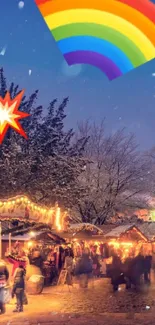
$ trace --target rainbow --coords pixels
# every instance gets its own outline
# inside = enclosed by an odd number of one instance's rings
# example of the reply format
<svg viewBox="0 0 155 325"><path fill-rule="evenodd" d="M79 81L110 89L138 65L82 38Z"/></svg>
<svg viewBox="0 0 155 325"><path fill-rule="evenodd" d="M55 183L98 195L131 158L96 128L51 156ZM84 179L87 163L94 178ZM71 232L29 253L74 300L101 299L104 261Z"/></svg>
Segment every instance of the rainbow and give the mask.
<svg viewBox="0 0 155 325"><path fill-rule="evenodd" d="M36 3L47 25L55 39L59 48L68 64L68 65L79 64L90 64L102 70L110 80L112 80L134 69L155 58L155 5L148 0L35 0Z"/></svg>

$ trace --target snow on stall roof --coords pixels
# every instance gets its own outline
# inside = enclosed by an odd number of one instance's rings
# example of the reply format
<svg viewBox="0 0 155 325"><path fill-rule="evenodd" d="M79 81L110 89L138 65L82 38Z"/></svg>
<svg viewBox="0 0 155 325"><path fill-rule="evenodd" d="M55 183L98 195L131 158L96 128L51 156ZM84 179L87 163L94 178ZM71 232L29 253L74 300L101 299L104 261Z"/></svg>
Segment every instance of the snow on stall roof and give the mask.
<svg viewBox="0 0 155 325"><path fill-rule="evenodd" d="M155 238L155 222L153 221L147 221L149 222L145 222L140 225L138 225L139 230L146 236L148 240L154 240Z"/></svg>
<svg viewBox="0 0 155 325"><path fill-rule="evenodd" d="M23 234L25 235L11 236L11 240L14 241L26 241L31 240L33 236L29 234ZM7 234L8 235L3 235L2 238L2 240L7 241L9 240L9 235Z"/></svg>
<svg viewBox="0 0 155 325"><path fill-rule="evenodd" d="M110 232L118 226L115 224L116 225L112 224L105 224L101 226L99 226L103 233L103 235L105 235Z"/></svg>
<svg viewBox="0 0 155 325"><path fill-rule="evenodd" d="M84 231L90 229L88 228L92 229L91 228L95 231L100 234L103 234L103 232L101 228L96 226L92 224L86 223L74 223L76 224L71 224L70 229L71 232L76 231Z"/></svg>
<svg viewBox="0 0 155 325"><path fill-rule="evenodd" d="M58 243L65 242L64 238L60 237L59 235L54 233L50 231L35 231L35 235L30 232L22 235L12 236L11 237L11 241L27 241L35 239L40 240L47 240L52 241L56 243ZM8 241L9 239L9 235L7 234L8 235L3 235L2 238L3 241Z"/></svg>
<svg viewBox="0 0 155 325"><path fill-rule="evenodd" d="M105 234L106 239L108 236L109 238L112 237L118 238L118 237L131 229L132 229L137 226L134 224L128 224L124 225L121 225L116 227L109 232Z"/></svg>

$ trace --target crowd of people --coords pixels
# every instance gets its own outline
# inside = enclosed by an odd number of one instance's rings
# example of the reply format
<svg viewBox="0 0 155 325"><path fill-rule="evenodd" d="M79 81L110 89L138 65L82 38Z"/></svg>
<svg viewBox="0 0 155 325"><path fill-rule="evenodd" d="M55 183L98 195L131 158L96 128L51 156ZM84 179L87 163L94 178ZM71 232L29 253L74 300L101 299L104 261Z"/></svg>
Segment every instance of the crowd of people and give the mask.
<svg viewBox="0 0 155 325"><path fill-rule="evenodd" d="M95 249L90 251L88 248L85 248L80 256L76 257L75 258L73 252L71 249L67 249L66 251L64 267L63 268L67 270L67 284L71 285L73 282L73 277L77 277L79 280L80 287L86 288L88 285L89 278L93 276L93 277L97 277L101 276L101 266L102 268L101 260Z"/></svg>
<svg viewBox="0 0 155 325"><path fill-rule="evenodd" d="M99 255L95 246L90 248L83 248L80 255L74 257L74 250L69 246L63 247L59 247L59 253L58 255L55 249L51 249L46 256L42 254L38 247L36 247L29 251L27 256L24 251L19 251L19 247L6 256L7 261L13 265L10 274L13 280L12 285L12 298L16 297L16 307L14 312L23 312L23 305L28 303L25 291L25 279L28 267L28 265L32 265L39 269L45 280L45 285L53 283L54 278L56 284L62 269L67 271L66 283L69 285L73 285L75 276L79 281L80 288L87 288L90 278L105 276L111 278L111 283L113 287L114 291L118 290L120 284L124 283L127 289L131 288L132 285L139 288L142 280L145 284L149 285L151 281L150 275L152 262L152 251L147 252L141 248L138 252L131 247L124 259L124 250L119 248L111 247L107 253L102 256ZM1 259L0 264L0 308L1 314L5 312L5 301L4 296L5 290L9 277L9 271L5 262ZM111 262L107 262L108 259Z"/></svg>
<svg viewBox="0 0 155 325"><path fill-rule="evenodd" d="M68 285L73 283L72 277L75 276L79 278L80 286L84 287L88 287L88 281L90 277L107 277L111 278L111 283L113 287L114 291L118 290L120 284L126 284L126 289L130 289L133 286L139 290L142 284L150 285L151 281L152 254L151 250L147 251L146 252L142 245L139 250L134 248L126 249L117 249L112 246L107 255L101 256L97 254L96 249L89 250L88 248L84 249L81 255L76 259L70 256L66 255L66 262L63 267L68 270ZM124 254L127 250L128 253Z"/></svg>
<svg viewBox="0 0 155 325"><path fill-rule="evenodd" d="M143 283L147 285L150 285L151 281L151 277L152 257L152 253L151 251L145 252L142 246L137 252L134 248L130 249L129 253L124 259L122 250L118 249L117 250L113 249L111 252L112 258L112 263L109 265L108 274L111 279L111 282L113 286L114 291L118 290L120 284L125 283L126 285L126 289L130 289L133 284L137 289L141 289L140 288Z"/></svg>

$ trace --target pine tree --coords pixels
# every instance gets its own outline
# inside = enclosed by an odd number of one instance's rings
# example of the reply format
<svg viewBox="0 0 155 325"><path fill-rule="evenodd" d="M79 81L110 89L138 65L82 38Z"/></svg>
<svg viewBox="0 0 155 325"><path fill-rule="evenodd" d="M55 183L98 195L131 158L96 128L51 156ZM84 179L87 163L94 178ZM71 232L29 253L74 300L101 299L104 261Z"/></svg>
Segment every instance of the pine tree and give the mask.
<svg viewBox="0 0 155 325"><path fill-rule="evenodd" d="M0 71L0 86L1 84L0 91L0 96L3 97L4 97L7 91L6 77L5 79L3 68L1 68Z"/></svg>
<svg viewBox="0 0 155 325"><path fill-rule="evenodd" d="M80 198L83 194L83 190L80 186L79 181L79 176L83 170L85 164L85 160L82 155L86 140L85 138L75 141L74 137L74 133L72 129L65 131L64 124L66 116L65 111L69 98L65 98L59 106L57 99L53 99L46 110L41 106L37 106L38 94L38 89L28 98L24 97L19 108L19 110L29 113L31 117L21 120L21 124L28 136L28 140L22 137L10 128L0 149L0 180L1 184L0 191L0 198L10 197L20 194L28 195L32 199L38 202L51 205L57 201L62 205L66 207L72 207ZM0 93L3 98L7 90L7 85L2 68L0 71ZM20 92L20 87L12 83L8 88L11 94L11 99ZM43 109L46 114L43 118Z"/></svg>

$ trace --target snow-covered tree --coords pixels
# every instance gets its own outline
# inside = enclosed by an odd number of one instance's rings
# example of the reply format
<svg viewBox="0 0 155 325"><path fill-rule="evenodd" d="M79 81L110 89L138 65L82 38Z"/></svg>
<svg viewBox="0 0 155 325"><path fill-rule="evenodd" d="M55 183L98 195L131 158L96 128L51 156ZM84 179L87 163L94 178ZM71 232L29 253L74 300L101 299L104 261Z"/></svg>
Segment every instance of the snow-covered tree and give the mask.
<svg viewBox="0 0 155 325"><path fill-rule="evenodd" d="M144 194L149 191L148 164L143 154L139 152L133 135L126 135L124 130L117 131L115 134L108 136L105 133L105 124L103 120L100 125L91 125L87 122L79 125L79 130L80 136L89 137L89 140L85 148L85 155L91 163L87 164L84 173L81 178L82 186L85 187L85 195L77 206L77 209L83 221L98 224L102 224L110 220L110 219L115 213L116 209L122 212L128 209L143 208L147 207L147 198Z"/></svg>
<svg viewBox="0 0 155 325"><path fill-rule="evenodd" d="M38 91L36 91L28 98L24 97L21 103L19 110L29 113L31 117L21 120L21 123L28 136L28 140L24 139L10 128L8 131L3 143L0 148L0 198L4 198L22 194L28 195L37 202L51 205L58 201L60 204L70 208L74 204L78 202L83 192L78 178L82 171L85 164L85 160L82 155L86 139L82 138L75 141L73 130L64 131L65 109L69 98L65 98L59 106L57 99L52 101L47 109L44 108L44 118L43 115L43 107L37 105ZM4 97L8 89L13 99L19 92L20 88L12 83L8 88L3 69L0 69L0 95Z"/></svg>

